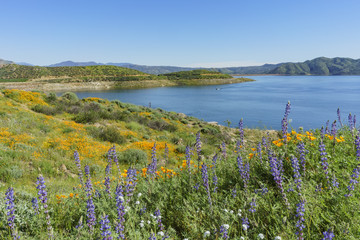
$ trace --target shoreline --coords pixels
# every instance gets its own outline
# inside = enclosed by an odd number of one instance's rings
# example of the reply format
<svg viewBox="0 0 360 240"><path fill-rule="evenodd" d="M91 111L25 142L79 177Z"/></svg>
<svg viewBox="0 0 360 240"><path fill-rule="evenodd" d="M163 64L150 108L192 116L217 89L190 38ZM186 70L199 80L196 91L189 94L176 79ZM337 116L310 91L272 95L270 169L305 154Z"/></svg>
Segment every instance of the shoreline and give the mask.
<svg viewBox="0 0 360 240"><path fill-rule="evenodd" d="M13 89L17 89L30 91L34 91L34 90L47 92L56 91L76 91L101 90L124 89L132 89L153 88L160 87L183 86L190 86L213 85L229 84L247 82L256 80L246 78L233 78L229 79L205 79L183 80L156 80L134 81L111 81L77 82L51 83L44 81L13 82L0 82L0 88Z"/></svg>

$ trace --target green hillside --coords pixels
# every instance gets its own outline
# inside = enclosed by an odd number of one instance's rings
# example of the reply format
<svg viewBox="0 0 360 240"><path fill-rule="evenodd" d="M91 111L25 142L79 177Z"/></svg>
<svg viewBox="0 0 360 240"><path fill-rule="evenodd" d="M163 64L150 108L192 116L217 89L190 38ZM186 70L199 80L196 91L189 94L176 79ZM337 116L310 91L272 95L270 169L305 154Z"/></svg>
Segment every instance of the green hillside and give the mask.
<svg viewBox="0 0 360 240"><path fill-rule="evenodd" d="M158 75L167 77L167 79L172 80L191 79L222 79L231 78L233 77L227 74L223 74L219 72L206 70L193 70L189 71L183 71L170 73Z"/></svg>
<svg viewBox="0 0 360 240"><path fill-rule="evenodd" d="M329 58L322 57L314 59L299 63L285 63L275 69L268 72L270 74L293 75L360 75L360 59L355 60L350 58Z"/></svg>
<svg viewBox="0 0 360 240"><path fill-rule="evenodd" d="M42 79L70 78L74 78L86 81L117 80L151 79L156 78L156 76L147 74L136 70L121 67L113 66L88 66L66 67L49 67L31 66L27 66L12 64L2 66L0 69L0 79L37 79L44 78Z"/></svg>
<svg viewBox="0 0 360 240"><path fill-rule="evenodd" d="M337 129L335 120L331 129L297 130L284 127L282 131L263 131L255 129L244 129L240 121L238 130L207 123L198 119L177 113L97 98L80 99L73 93L68 92L59 97L54 94L4 89L0 93L0 239L54 239L58 240L79 239L104 239L104 228L110 238L129 239L170 239L174 240L195 239L299 239L300 234L304 239L326 239L322 236L331 235L338 239L360 239L359 175L360 137L353 120ZM287 125L287 112L283 119L283 126Z"/></svg>

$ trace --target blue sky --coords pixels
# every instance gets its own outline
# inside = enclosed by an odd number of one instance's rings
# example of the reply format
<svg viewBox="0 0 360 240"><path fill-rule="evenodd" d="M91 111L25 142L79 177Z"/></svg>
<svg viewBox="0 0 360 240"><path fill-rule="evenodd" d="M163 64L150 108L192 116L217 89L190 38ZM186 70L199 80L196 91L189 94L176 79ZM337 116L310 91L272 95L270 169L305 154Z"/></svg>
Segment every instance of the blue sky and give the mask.
<svg viewBox="0 0 360 240"><path fill-rule="evenodd" d="M39 65L46 65L67 60L80 61L113 62L126 62L148 65L200 66L209 67L260 65L265 63L294 62L303 61L321 56L360 58L360 20L359 16L360 0L303 0L299 1L285 0L167 0L111 0L94 1L90 0L51 0L33 0L13 0L11 1L2 1L0 9L1 28L0 43L0 58L20 62L27 62Z"/></svg>

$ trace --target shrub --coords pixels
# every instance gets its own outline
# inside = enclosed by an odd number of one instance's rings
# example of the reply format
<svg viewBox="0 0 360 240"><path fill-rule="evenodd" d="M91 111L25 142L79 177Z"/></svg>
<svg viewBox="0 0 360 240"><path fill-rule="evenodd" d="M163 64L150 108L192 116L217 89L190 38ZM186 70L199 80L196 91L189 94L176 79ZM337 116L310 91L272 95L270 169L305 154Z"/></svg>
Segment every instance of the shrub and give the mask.
<svg viewBox="0 0 360 240"><path fill-rule="evenodd" d="M127 149L119 154L118 158L121 164L122 163L132 165L146 165L147 163L147 155L144 151L137 149Z"/></svg>
<svg viewBox="0 0 360 240"><path fill-rule="evenodd" d="M51 103L55 102L57 99L57 97L55 93L49 93L46 97L46 102Z"/></svg>
<svg viewBox="0 0 360 240"><path fill-rule="evenodd" d="M103 141L107 141L113 143L122 144L126 142L126 141L125 137L121 135L117 128L113 126L107 126L103 127L88 127L87 129L90 135L93 136L93 137Z"/></svg>
<svg viewBox="0 0 360 240"><path fill-rule="evenodd" d="M93 111L89 111L91 112L81 112L73 118L74 121L78 123L94 123L100 119L100 117L98 113Z"/></svg>
<svg viewBox="0 0 360 240"><path fill-rule="evenodd" d="M161 131L166 130L170 132L173 132L177 130L177 127L162 120L152 120L147 123L147 126L155 130L157 130Z"/></svg>
<svg viewBox="0 0 360 240"><path fill-rule="evenodd" d="M55 115L59 113L59 111L55 108L50 106L42 105L36 104L38 105L36 105L31 108L33 111L47 115Z"/></svg>
<svg viewBox="0 0 360 240"><path fill-rule="evenodd" d="M65 99L66 99L71 102L77 102L79 99L75 93L71 92L68 92L64 93L61 97Z"/></svg>

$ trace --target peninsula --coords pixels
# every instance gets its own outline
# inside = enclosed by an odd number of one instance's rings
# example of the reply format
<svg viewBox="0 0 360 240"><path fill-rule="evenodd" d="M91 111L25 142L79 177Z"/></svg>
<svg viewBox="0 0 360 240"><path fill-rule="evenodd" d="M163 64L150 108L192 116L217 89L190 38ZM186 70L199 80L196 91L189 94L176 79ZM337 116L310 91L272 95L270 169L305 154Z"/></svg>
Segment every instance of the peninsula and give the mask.
<svg viewBox="0 0 360 240"><path fill-rule="evenodd" d="M171 86L194 85L209 85L237 83L254 80L245 78L234 78L229 75L214 71L204 70L198 70L184 71L159 75L149 74L136 70L123 67L107 65L83 66L61 67L52 67L28 66L13 64L5 64L0 67L0 87L7 88L15 88L25 90L60 91L63 90L89 90L114 89L118 88L125 89L145 88Z"/></svg>

